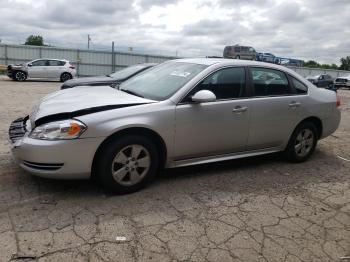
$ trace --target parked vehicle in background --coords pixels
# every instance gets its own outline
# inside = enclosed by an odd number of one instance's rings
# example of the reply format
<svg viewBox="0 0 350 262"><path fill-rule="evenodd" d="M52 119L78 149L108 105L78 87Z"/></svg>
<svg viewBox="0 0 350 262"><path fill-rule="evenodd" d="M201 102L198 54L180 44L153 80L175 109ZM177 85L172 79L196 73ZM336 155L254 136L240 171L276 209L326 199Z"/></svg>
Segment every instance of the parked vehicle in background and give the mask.
<svg viewBox="0 0 350 262"><path fill-rule="evenodd" d="M253 47L247 46L233 45L235 46L227 46L224 48L223 55L224 58L242 59L245 60L256 60L256 55L257 53Z"/></svg>
<svg viewBox="0 0 350 262"><path fill-rule="evenodd" d="M44 58L46 59L37 59L27 63L15 65L9 65L7 68L7 75L12 79L18 81L24 81L28 78L32 78L59 79L62 83L76 76L76 71L75 66L71 64L68 60L54 59L50 59Z"/></svg>
<svg viewBox="0 0 350 262"><path fill-rule="evenodd" d="M269 53L257 53L257 60L259 61L271 63L278 64L282 63L281 62L281 60L273 54Z"/></svg>
<svg viewBox="0 0 350 262"><path fill-rule="evenodd" d="M63 179L88 178L92 175L100 180L104 186L118 193L131 193L143 187L154 178L158 170L164 167L169 168L214 162L282 151L290 161L299 162L305 161L312 155L318 140L327 137L337 129L340 121L339 98L335 92L318 88L290 69L277 65L258 62L223 59L182 59L165 62L122 83L119 88L101 87L85 87L63 90L47 95L34 108L30 115L16 120L11 125L9 131L12 152L16 160L23 169L40 176Z"/></svg>
<svg viewBox="0 0 350 262"><path fill-rule="evenodd" d="M156 65L156 63L144 63L140 64L134 65L105 76L87 77L72 79L65 82L61 87L61 89L65 89L74 87L79 86L101 86L105 85L116 86L121 83L134 76Z"/></svg>
<svg viewBox="0 0 350 262"><path fill-rule="evenodd" d="M350 89L350 74L346 76L337 77L334 82L334 86L337 88L345 87Z"/></svg>
<svg viewBox="0 0 350 262"><path fill-rule="evenodd" d="M307 80L312 83L318 87L329 87L333 85L333 80L332 76L331 76L327 74L322 74L320 75L313 76L309 76L308 75Z"/></svg>

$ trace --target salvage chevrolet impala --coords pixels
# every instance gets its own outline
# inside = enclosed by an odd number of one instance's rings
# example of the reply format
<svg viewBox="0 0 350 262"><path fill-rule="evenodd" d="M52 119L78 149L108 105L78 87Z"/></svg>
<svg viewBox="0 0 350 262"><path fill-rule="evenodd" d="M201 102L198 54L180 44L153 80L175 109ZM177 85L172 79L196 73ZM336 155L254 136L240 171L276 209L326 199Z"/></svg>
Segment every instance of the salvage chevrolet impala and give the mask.
<svg viewBox="0 0 350 262"><path fill-rule="evenodd" d="M311 156L319 139L327 137L337 129L340 121L339 99L335 92L318 88L293 71L277 65L251 61L220 59L181 59L163 63L132 78L115 88L109 86L65 89L46 95L28 116L15 120L10 126L9 135L13 155L22 168L37 175L51 178L68 179L97 177L104 186L118 193L130 193L142 188L154 178L160 168L170 168L232 159L282 151L289 161L303 162Z"/></svg>

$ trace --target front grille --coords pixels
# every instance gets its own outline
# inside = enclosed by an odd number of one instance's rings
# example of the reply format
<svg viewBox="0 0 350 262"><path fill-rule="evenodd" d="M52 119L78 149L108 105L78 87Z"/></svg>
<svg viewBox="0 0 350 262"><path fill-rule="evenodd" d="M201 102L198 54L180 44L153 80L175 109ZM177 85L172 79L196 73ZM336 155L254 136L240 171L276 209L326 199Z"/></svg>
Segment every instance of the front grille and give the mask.
<svg viewBox="0 0 350 262"><path fill-rule="evenodd" d="M23 137L27 131L26 128L26 121L27 121L29 117L27 116L23 118L19 118L12 122L9 129L9 137L12 143L16 143L15 142Z"/></svg>
<svg viewBox="0 0 350 262"><path fill-rule="evenodd" d="M23 161L23 165L24 165L30 168L39 170L50 171L54 171L59 169L65 164L61 163L39 163L27 161Z"/></svg>

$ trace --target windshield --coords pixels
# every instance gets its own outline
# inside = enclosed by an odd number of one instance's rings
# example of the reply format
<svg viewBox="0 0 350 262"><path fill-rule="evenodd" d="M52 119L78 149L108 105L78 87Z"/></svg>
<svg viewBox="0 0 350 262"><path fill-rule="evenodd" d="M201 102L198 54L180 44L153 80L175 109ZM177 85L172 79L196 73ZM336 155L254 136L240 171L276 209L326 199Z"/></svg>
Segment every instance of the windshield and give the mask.
<svg viewBox="0 0 350 262"><path fill-rule="evenodd" d="M129 80L121 84L120 89L133 92L133 93L146 98L160 101L168 98L176 92L199 73L204 70L208 66L204 65L180 62L169 62L160 65L132 78Z"/></svg>
<svg viewBox="0 0 350 262"><path fill-rule="evenodd" d="M117 79L125 79L141 70L145 69L148 66L144 65L134 65L118 71L112 74L108 75L110 77Z"/></svg>

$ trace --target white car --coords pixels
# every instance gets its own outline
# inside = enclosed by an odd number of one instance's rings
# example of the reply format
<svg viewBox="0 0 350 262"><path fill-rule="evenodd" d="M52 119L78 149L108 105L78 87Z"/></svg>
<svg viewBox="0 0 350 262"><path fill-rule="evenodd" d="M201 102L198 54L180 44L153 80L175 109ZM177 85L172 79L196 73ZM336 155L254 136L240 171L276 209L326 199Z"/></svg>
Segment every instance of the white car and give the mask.
<svg viewBox="0 0 350 262"><path fill-rule="evenodd" d="M45 78L45 79L49 78L58 79L62 82L64 82L75 77L76 73L75 66L71 64L68 60L54 59L48 59L37 59L27 63L16 65L9 65L7 69L8 70L7 75L12 79L18 81L24 81L28 78Z"/></svg>
<svg viewBox="0 0 350 262"><path fill-rule="evenodd" d="M334 82L334 87L338 89L338 88L345 87L350 89L350 75L346 75L346 76L337 77Z"/></svg>

